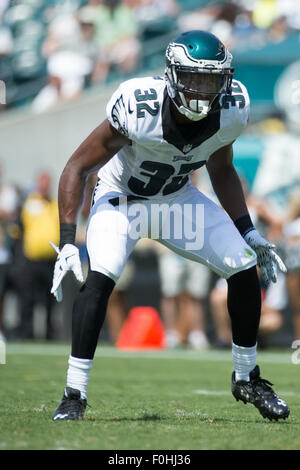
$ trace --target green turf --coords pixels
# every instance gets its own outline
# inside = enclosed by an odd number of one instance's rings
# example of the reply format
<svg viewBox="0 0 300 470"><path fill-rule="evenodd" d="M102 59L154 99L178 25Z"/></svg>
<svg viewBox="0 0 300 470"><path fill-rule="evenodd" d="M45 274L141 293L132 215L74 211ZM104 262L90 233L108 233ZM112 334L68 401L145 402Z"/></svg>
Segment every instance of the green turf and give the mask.
<svg viewBox="0 0 300 470"><path fill-rule="evenodd" d="M110 347L98 347L90 379L87 410L85 420L80 422L52 422L51 417L61 398L65 381L69 348L59 345L16 344L7 346L6 365L0 365L0 450L15 449L108 449L156 449L188 450L199 449L299 449L300 402L299 371L300 366L291 363L291 352L259 353L262 376L275 383L274 389L290 404L291 415L287 421L271 422L264 420L252 405L245 405L234 400L230 392L230 378L232 370L230 352L223 353L212 351L197 353L190 351L172 351L138 354L120 352Z"/></svg>

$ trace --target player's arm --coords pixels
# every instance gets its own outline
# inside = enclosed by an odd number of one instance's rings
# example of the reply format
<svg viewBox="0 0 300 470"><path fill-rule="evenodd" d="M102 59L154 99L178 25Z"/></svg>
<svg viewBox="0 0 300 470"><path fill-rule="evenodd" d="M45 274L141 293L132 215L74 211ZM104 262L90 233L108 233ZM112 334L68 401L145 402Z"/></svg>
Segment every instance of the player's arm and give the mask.
<svg viewBox="0 0 300 470"><path fill-rule="evenodd" d="M232 143L218 150L213 154L210 157L206 165L213 188L222 206L234 222L240 218L249 215L246 203L242 186L238 175L233 164L233 154Z"/></svg>
<svg viewBox="0 0 300 470"><path fill-rule="evenodd" d="M257 263L260 268L262 276L265 282L276 282L277 278L277 270L279 269L283 272L287 272L284 264L278 255L274 251L275 246L263 238L254 227L249 215L241 183L233 165L233 153L232 144L219 149L211 156L207 163L207 169L215 192L221 204L233 221L241 234L250 247L256 252L257 258Z"/></svg>
<svg viewBox="0 0 300 470"><path fill-rule="evenodd" d="M84 190L86 179L89 174L94 172L106 163L125 145L131 142L129 139L115 130L106 118L87 138L86 138L69 159L60 177L58 195L60 223L72 224L76 224L77 215L83 199Z"/></svg>
<svg viewBox="0 0 300 470"><path fill-rule="evenodd" d="M88 175L92 173L109 161L111 157L117 153L119 149L125 145L131 143L129 139L122 135L114 129L107 119L102 124L97 127L82 143L73 154L68 161L60 177L58 195L60 226L60 244L59 248L52 244L58 255L55 265L54 270L53 282L51 291L59 302L62 300L62 280L68 271L72 271L79 282L83 282L83 277L78 248L75 245L77 215L83 200L85 185Z"/></svg>

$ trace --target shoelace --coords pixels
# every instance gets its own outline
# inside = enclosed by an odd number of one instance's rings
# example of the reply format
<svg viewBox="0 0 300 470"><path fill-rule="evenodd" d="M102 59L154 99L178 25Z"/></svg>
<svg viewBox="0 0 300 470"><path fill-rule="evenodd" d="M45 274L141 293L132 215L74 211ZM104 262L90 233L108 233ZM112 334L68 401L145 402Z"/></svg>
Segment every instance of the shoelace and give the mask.
<svg viewBox="0 0 300 470"><path fill-rule="evenodd" d="M63 409L69 411L73 412L74 411L79 411L84 405L85 404L81 401L83 400L67 399L67 396L66 399L63 404Z"/></svg>
<svg viewBox="0 0 300 470"><path fill-rule="evenodd" d="M261 387L264 392L268 393L273 396L277 396L276 395L272 388L270 387L274 385L274 384L265 379L258 377L252 381L255 388L256 387Z"/></svg>

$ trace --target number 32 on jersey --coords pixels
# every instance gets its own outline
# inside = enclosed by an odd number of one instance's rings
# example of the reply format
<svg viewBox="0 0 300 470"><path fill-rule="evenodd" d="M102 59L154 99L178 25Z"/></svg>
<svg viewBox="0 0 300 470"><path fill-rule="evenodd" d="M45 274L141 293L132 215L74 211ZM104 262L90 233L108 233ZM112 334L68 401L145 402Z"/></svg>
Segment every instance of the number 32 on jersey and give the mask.
<svg viewBox="0 0 300 470"><path fill-rule="evenodd" d="M181 188L188 182L188 174L198 169L204 165L207 161L202 161L189 164L182 164L177 175L173 176L172 180L167 185L166 183L169 178L175 173L175 169L172 165L159 162L149 161L144 161L140 166L140 175L149 177L147 183L135 177L131 177L128 182L128 186L130 190L139 195L147 197L156 195L163 189L162 194L167 195L179 190Z"/></svg>

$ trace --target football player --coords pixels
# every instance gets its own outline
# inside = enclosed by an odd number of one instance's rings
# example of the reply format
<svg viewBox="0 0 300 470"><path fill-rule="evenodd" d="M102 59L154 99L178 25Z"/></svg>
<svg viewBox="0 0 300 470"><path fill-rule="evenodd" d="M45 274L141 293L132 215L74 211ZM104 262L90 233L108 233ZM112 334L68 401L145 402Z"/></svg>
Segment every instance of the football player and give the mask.
<svg viewBox="0 0 300 470"><path fill-rule="evenodd" d="M75 244L76 216L82 200L86 175L99 169L98 178L93 197L87 231L87 248L90 262L89 273L75 300L72 315L72 347L68 363L67 380L62 400L53 416L53 420L75 420L83 418L86 405L88 380L100 331L105 317L107 302L128 258L139 238L149 236L186 258L202 263L228 281L228 308L232 325L232 357L234 370L232 376L232 392L236 400L252 403L264 417L277 420L288 417L289 409L286 403L275 394L269 382L261 377L259 367L256 363L256 347L261 308L260 288L256 268L257 264L266 282L276 282L277 268L285 272L285 266L274 250L274 246L262 237L254 227L248 212L239 178L234 168L232 145L247 125L249 114L249 97L243 84L233 79L232 56L219 39L208 32L195 30L181 34L167 46L165 76L130 79L121 84L112 96L107 106L107 117L84 141L67 162L59 181L60 244L54 272L52 291L59 302L62 297L61 281L68 271L73 271L78 280L82 281L80 258ZM206 197L190 183L189 173L205 165L222 208ZM152 207L165 203L174 214L169 236L163 235L165 216L153 230ZM196 246L190 243L190 236L184 230L180 237L176 231L180 227L190 223L195 231L203 231L203 244ZM144 229L138 235L129 211L136 204L145 218ZM183 209L204 207L204 223Z"/></svg>

